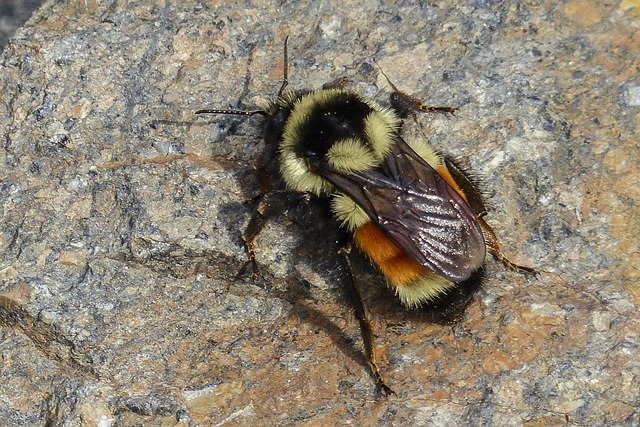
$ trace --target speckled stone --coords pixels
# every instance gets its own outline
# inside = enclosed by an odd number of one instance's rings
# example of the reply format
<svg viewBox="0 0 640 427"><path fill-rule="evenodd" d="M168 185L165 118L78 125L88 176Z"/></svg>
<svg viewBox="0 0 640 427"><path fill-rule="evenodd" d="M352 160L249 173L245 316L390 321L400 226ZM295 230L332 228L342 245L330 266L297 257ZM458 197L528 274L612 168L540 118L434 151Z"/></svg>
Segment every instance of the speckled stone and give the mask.
<svg viewBox="0 0 640 427"><path fill-rule="evenodd" d="M473 425L518 426L561 425L638 425L640 421L639 252L640 4L637 0L610 2L510 2L458 1L373 3L339 2L178 2L47 1L7 45L0 60L0 360L0 417L6 425L116 426ZM357 324L340 290L343 273L336 266L333 244L283 218L270 222L255 244L264 279L255 281L242 271L246 260L241 237L251 212L246 203L259 189L251 166L262 148L258 118L193 116L197 108L253 108L277 94L283 69L282 45L289 34L290 87L314 89L344 76L353 90L386 105L390 89L378 66L402 89L434 105L459 106L456 116L423 116L406 122L406 137L428 138L438 149L456 156L483 180L490 211L487 217L512 260L544 270L538 278L521 275L489 260L485 284L458 324L442 326L421 312L406 312L365 262L356 266L374 322L381 370L399 396L380 397L364 363Z"/></svg>

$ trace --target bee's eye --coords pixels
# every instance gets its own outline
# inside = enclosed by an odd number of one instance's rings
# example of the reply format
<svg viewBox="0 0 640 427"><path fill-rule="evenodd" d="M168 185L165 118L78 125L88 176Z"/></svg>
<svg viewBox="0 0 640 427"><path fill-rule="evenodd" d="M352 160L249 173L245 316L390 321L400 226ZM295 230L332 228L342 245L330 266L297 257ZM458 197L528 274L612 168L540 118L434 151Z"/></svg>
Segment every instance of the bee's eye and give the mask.
<svg viewBox="0 0 640 427"><path fill-rule="evenodd" d="M303 153L304 157L307 158L311 159L316 158L320 155L319 154L317 150L310 149L306 149Z"/></svg>

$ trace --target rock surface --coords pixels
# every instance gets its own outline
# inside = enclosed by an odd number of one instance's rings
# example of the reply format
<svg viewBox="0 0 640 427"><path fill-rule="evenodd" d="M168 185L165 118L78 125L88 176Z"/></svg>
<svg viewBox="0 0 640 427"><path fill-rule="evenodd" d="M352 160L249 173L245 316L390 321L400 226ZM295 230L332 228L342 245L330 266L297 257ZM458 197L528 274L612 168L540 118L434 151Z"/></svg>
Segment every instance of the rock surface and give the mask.
<svg viewBox="0 0 640 427"><path fill-rule="evenodd" d="M42 0L3 0L0 4L0 51L2 51L9 38L14 34L17 29L23 25L32 14L36 10L44 3Z"/></svg>
<svg viewBox="0 0 640 427"><path fill-rule="evenodd" d="M9 42L0 61L0 328L0 417L6 425L114 426L307 425L638 425L640 421L639 253L640 5L637 0L610 2L433 2L362 5L350 2L260 2L108 2L48 1ZM488 218L512 259L545 271L537 280L488 261L486 282L461 320L452 327L435 323L419 312L406 312L365 263L357 267L375 323L382 371L399 396L380 397L363 363L357 323L343 297L332 244L283 218L270 223L255 244L265 280L254 281L242 272L246 257L240 239L251 212L244 202L259 192L251 165L261 149L259 119L193 116L195 109L260 106L277 92L283 72L282 45L289 34L291 88L315 88L344 76L352 89L385 105L390 89L376 64L401 88L431 104L459 106L456 116L421 116L405 130L458 157L483 179L491 209Z"/></svg>

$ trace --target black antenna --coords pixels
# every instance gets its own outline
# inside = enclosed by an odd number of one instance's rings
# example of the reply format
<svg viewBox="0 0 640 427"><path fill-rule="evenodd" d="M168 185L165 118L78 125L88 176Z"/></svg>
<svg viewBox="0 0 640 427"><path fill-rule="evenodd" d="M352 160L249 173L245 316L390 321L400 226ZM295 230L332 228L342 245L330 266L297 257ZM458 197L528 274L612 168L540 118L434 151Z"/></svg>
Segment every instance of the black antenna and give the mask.
<svg viewBox="0 0 640 427"><path fill-rule="evenodd" d="M268 112L263 110L247 110L225 109L202 109L195 112L195 114L215 114L238 115L252 116L256 114L264 116L269 116ZM278 93L278 98L280 98L285 89L288 84L288 51L287 44L289 36L290 35L286 35L284 43L284 60L283 81Z"/></svg>
<svg viewBox="0 0 640 427"><path fill-rule="evenodd" d="M287 44L289 36L288 34L285 38L284 45L284 60L283 81L281 87L278 93L278 98L280 98L284 90L288 84L288 49Z"/></svg>
<svg viewBox="0 0 640 427"><path fill-rule="evenodd" d="M266 116L269 114L263 110L253 110L249 111L245 110L239 110L217 109L203 109L195 112L195 114L215 114L238 115L242 115L251 116L257 114L264 115L262 116Z"/></svg>

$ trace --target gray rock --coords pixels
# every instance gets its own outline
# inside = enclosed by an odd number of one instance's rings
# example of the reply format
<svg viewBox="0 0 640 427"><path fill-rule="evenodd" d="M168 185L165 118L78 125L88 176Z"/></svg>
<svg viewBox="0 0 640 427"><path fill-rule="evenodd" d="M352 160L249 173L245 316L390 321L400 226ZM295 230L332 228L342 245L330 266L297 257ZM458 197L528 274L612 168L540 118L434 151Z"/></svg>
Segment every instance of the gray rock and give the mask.
<svg viewBox="0 0 640 427"><path fill-rule="evenodd" d="M564 425L638 425L640 402L639 321L638 176L638 8L631 2L595 6L582 1L551 6L497 2L452 2L377 4L297 2L202 3L49 1L8 42L0 64L0 204L0 358L0 418L8 425L348 425ZM512 260L545 270L538 279L523 276L489 260L485 285L458 324L440 326L419 313L407 313L364 262L357 267L375 323L382 371L399 396L381 400L363 362L357 324L341 295L333 245L283 218L271 222L255 243L265 279L254 281L242 271L246 261L241 236L252 210L244 203L260 191L251 166L262 147L258 118L194 116L195 109L262 105L277 93L282 75L282 45L289 34L290 87L312 89L344 76L352 89L385 105L391 90L375 63L402 89L432 104L459 106L456 116L424 116L406 122L407 135L429 139L438 149L456 156L483 179L491 210L486 219L493 226Z"/></svg>

